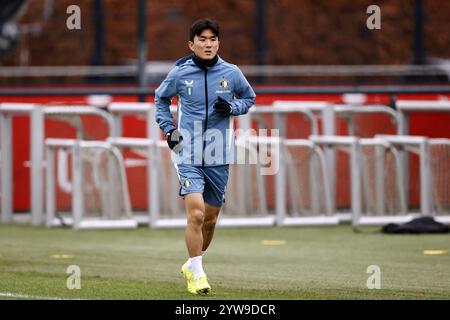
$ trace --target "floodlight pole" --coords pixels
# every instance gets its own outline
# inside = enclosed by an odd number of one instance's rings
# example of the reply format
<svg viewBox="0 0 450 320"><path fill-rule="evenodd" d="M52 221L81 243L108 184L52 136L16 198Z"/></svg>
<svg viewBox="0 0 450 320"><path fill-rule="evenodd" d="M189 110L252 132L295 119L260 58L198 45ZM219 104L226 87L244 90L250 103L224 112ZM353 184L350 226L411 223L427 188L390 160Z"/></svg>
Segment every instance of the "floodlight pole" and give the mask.
<svg viewBox="0 0 450 320"><path fill-rule="evenodd" d="M147 51L148 53L147 44L147 36L146 27L147 23L146 4L146 0L137 0L137 19L138 53L138 57L137 61L138 67L138 75L137 73L138 81L138 85L140 89L145 89L146 85L146 73ZM146 98L146 94L139 94L139 102L145 102Z"/></svg>
<svg viewBox="0 0 450 320"><path fill-rule="evenodd" d="M256 0L255 17L255 33L254 38L256 51L255 49L255 61L256 65L264 65L266 56L265 28L266 20L265 22L266 10L266 0ZM256 77L257 83L261 83L264 81L264 77Z"/></svg>
<svg viewBox="0 0 450 320"><path fill-rule="evenodd" d="M424 38L423 33L424 26L423 7L423 0L416 0L414 8L414 63L420 65L425 64Z"/></svg>

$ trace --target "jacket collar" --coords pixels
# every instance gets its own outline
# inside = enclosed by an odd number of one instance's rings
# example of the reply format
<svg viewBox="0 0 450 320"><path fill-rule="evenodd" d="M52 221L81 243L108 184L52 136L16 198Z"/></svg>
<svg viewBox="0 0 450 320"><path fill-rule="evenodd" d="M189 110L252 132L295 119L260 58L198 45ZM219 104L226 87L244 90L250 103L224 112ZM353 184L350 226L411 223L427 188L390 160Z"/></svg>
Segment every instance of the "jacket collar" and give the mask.
<svg viewBox="0 0 450 320"><path fill-rule="evenodd" d="M186 63L191 63L196 65L200 67L201 68L194 60L194 58L197 58L192 54L187 56L186 56L179 59L175 62L175 66L180 66ZM220 64L225 61L217 54L213 60L215 60L211 67L218 64ZM209 66L208 68L210 68ZM202 70L204 70L203 68Z"/></svg>
<svg viewBox="0 0 450 320"><path fill-rule="evenodd" d="M213 58L209 60L205 60L200 58L194 54L192 57L193 62L201 69L204 70L206 70L214 66L218 61L218 55L216 54Z"/></svg>

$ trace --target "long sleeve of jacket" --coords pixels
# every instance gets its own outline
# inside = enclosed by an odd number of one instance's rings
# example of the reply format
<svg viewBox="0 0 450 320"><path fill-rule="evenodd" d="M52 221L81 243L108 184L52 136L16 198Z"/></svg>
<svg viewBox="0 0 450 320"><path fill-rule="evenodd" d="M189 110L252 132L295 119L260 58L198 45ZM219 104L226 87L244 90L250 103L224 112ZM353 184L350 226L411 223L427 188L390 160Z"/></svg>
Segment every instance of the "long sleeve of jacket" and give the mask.
<svg viewBox="0 0 450 320"><path fill-rule="evenodd" d="M170 130L175 129L174 120L172 115L170 111L170 107L172 98L177 95L177 71L178 67L174 67L169 73L166 78L155 91L156 118L156 121L161 129L166 135Z"/></svg>
<svg viewBox="0 0 450 320"><path fill-rule="evenodd" d="M236 116L246 114L251 106L253 105L255 101L256 95L254 91L240 69L236 67L237 70L235 79L236 83L236 87L234 91L236 96L236 98L230 103L232 107L232 115Z"/></svg>

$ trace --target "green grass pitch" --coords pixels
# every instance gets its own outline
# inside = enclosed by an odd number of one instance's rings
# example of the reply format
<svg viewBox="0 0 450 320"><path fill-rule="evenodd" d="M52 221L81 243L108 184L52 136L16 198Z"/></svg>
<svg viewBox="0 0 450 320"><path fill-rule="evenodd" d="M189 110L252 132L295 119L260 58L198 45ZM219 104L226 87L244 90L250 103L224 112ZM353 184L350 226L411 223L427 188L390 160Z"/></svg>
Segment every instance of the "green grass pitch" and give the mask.
<svg viewBox="0 0 450 320"><path fill-rule="evenodd" d="M324 227L221 228L216 230L215 238L204 259L204 267L214 292L206 297L189 295L179 271L186 258L183 229L169 229L151 230L144 228L128 230L76 231L69 229L49 229L24 225L0 225L0 299L49 297L55 298L104 299L348 299L450 299L450 255L425 255L422 251L430 249L450 251L450 235L385 235L373 232L375 228L367 229L362 233L354 233L350 226ZM69 276L66 272L68 265L78 265L81 270L81 289L69 290L66 285ZM366 283L371 274L366 273L369 265L379 265L381 272L381 289L368 289ZM263 245L262 240L286 240L282 245Z"/></svg>

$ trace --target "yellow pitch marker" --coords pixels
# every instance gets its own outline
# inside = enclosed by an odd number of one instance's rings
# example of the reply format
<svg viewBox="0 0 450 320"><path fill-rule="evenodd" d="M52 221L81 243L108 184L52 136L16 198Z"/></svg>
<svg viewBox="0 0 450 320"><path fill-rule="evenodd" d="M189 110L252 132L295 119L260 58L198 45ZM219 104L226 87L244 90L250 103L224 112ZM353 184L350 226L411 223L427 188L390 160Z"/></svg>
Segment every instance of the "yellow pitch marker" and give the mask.
<svg viewBox="0 0 450 320"><path fill-rule="evenodd" d="M448 254L448 251L446 250L425 250L424 249L423 254L428 255L441 255Z"/></svg>
<svg viewBox="0 0 450 320"><path fill-rule="evenodd" d="M275 246L284 245L288 242L285 240L263 240L262 239L261 244L266 245Z"/></svg>
<svg viewBox="0 0 450 320"><path fill-rule="evenodd" d="M51 255L50 257L56 259L70 259L74 257L73 255L65 254L53 254L55 255Z"/></svg>

